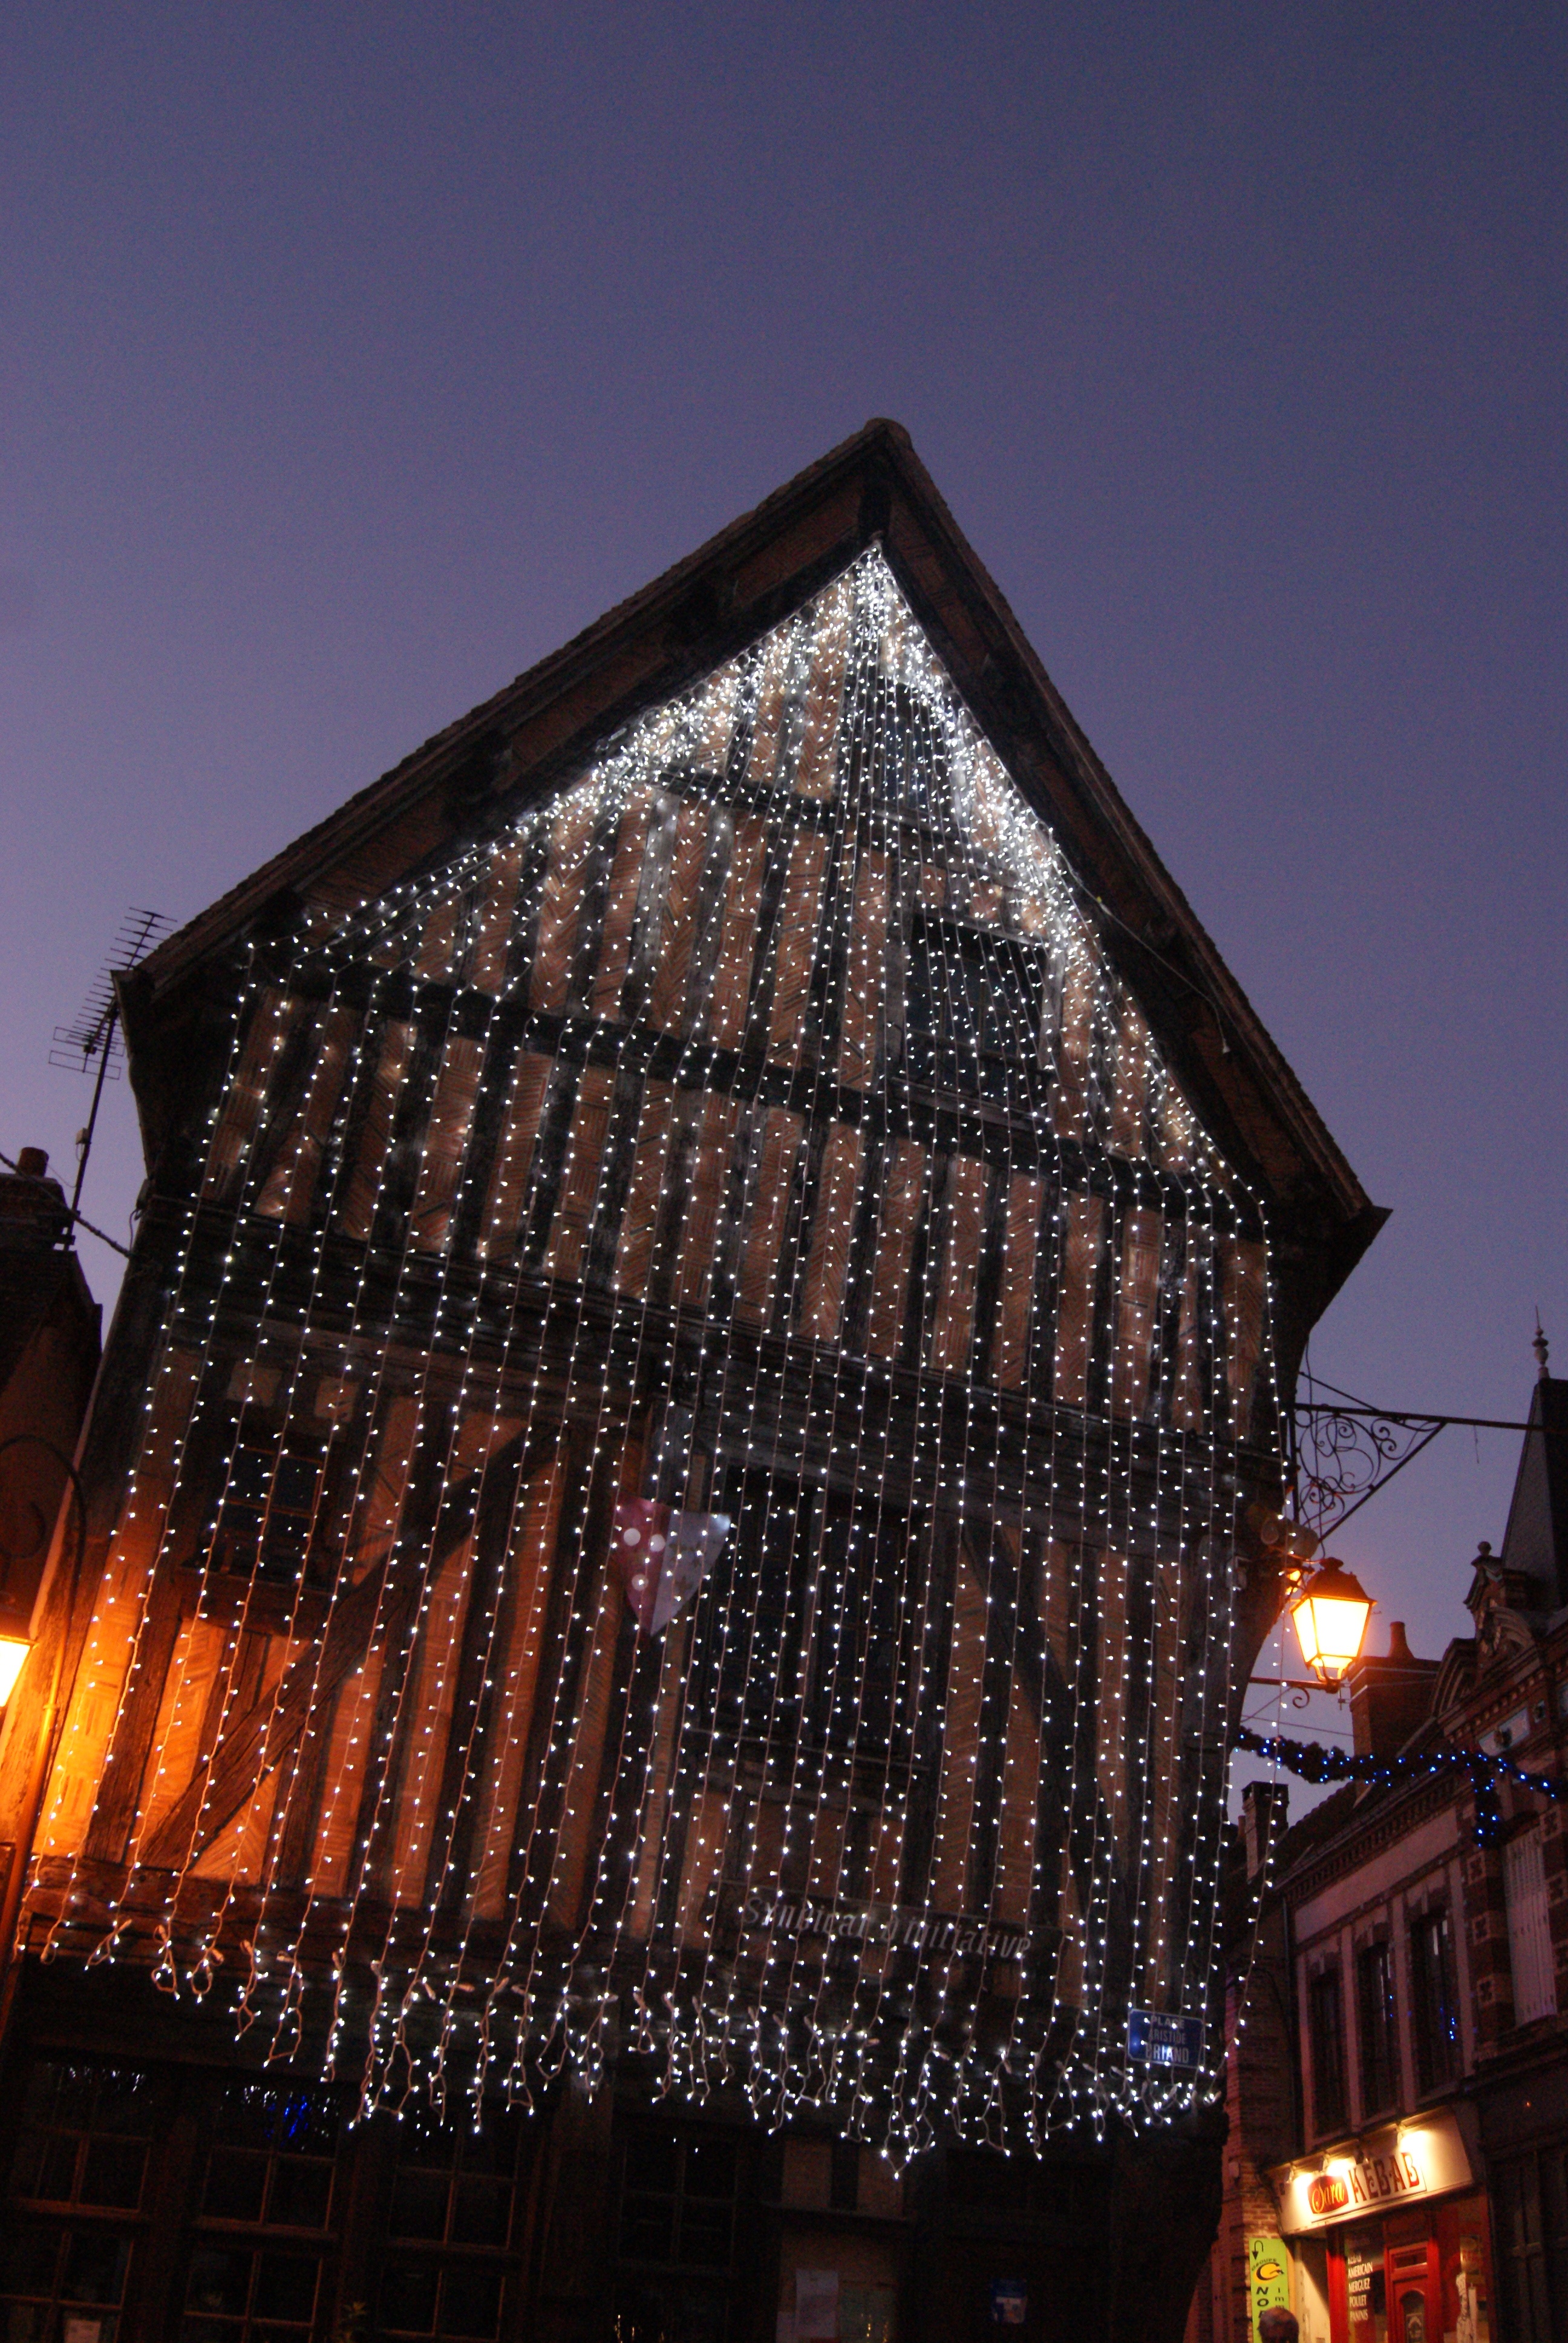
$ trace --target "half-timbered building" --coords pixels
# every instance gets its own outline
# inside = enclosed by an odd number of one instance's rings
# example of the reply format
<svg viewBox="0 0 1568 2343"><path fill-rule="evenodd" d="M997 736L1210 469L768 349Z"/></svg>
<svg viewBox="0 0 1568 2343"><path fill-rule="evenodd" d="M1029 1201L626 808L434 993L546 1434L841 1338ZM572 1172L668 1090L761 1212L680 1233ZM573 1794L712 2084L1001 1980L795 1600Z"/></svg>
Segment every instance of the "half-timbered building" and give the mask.
<svg viewBox="0 0 1568 2343"><path fill-rule="evenodd" d="M159 949L122 987L150 1180L83 1456L90 1545L75 1619L50 1612L73 1686L30 1863L9 2057L24 2122L9 2331L37 2338L762 2337L1177 2332L1217 2201L1216 1938L1233 1692L1276 1608L1281 1390L1378 1217L1095 759L897 427L879 423L397 769Z"/></svg>

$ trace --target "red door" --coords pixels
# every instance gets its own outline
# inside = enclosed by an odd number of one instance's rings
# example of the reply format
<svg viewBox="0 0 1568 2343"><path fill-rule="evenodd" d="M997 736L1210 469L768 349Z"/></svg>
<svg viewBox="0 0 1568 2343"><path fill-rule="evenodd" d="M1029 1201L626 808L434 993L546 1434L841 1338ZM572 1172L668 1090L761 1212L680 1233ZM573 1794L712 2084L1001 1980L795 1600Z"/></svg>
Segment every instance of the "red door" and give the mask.
<svg viewBox="0 0 1568 2343"><path fill-rule="evenodd" d="M1443 2343L1438 2251L1434 2243L1427 2241L1390 2247L1386 2258L1386 2278L1389 2343Z"/></svg>

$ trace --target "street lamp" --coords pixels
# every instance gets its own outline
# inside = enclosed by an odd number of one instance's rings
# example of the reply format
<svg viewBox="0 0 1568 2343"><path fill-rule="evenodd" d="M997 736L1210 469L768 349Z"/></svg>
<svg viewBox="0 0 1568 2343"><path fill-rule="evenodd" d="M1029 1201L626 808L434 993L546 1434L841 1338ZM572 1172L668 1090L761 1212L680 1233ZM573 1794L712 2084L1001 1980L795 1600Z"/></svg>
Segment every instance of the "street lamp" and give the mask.
<svg viewBox="0 0 1568 2343"><path fill-rule="evenodd" d="M39 1722L31 1766L0 1903L0 2047L8 2027L18 1973L14 1955L21 1902L47 1782L57 1749L59 1734L85 1646L79 1646L67 1680L66 1659L86 1548L86 1503L81 1481L70 1458L50 1442L36 1434L18 1433L0 1443L0 1457L24 1443L41 1447L51 1454L67 1476L75 1528L72 1561L60 1610L51 1679ZM32 1647L31 1641L9 1634L0 1642L0 1707L5 1704Z"/></svg>
<svg viewBox="0 0 1568 2343"><path fill-rule="evenodd" d="M30 1642L24 1638L0 1634L0 1711L6 1706L31 1647Z"/></svg>
<svg viewBox="0 0 1568 2343"><path fill-rule="evenodd" d="M1355 1577L1339 1561L1327 1557L1302 1587L1289 1607L1306 1664L1322 1689L1336 1691L1360 1653L1373 1604Z"/></svg>
<svg viewBox="0 0 1568 2343"><path fill-rule="evenodd" d="M29 1447L42 1450L59 1465L69 1482L75 1519L75 1534L68 1604L74 1604L85 1551L85 1513L82 1488L71 1459L46 1438L29 1433L19 1433L0 1441L0 1460L17 1448ZM32 1635L0 1631L0 1712L5 1710L32 1647ZM6 1583L15 1557L0 1544L0 1596L6 1594ZM35 1513L46 1538L48 1524L34 1507ZM7 1605L16 1616L16 1605L9 1601Z"/></svg>

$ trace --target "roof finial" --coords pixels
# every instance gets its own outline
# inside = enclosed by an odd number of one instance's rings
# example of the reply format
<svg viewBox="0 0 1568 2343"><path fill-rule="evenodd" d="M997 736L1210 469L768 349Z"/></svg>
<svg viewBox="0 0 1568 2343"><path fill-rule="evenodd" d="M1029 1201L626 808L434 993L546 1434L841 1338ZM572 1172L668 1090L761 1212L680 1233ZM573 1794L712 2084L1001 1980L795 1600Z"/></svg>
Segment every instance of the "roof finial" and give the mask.
<svg viewBox="0 0 1568 2343"><path fill-rule="evenodd" d="M1538 1309L1536 1312L1535 1332L1532 1346L1538 1363L1538 1381L1544 1382L1549 1379L1549 1343L1543 1328Z"/></svg>

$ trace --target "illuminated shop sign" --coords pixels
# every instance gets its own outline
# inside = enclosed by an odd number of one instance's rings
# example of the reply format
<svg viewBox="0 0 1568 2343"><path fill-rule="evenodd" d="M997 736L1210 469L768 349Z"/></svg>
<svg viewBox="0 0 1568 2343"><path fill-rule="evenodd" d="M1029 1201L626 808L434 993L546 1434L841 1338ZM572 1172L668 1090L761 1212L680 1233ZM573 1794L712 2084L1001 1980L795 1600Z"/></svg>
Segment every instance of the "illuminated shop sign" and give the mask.
<svg viewBox="0 0 1568 2343"><path fill-rule="evenodd" d="M1279 2168L1273 2176L1281 2202L1282 2233L1292 2235L1412 2201L1470 2187L1473 2174L1453 2115L1442 2112L1365 2136L1312 2161Z"/></svg>

